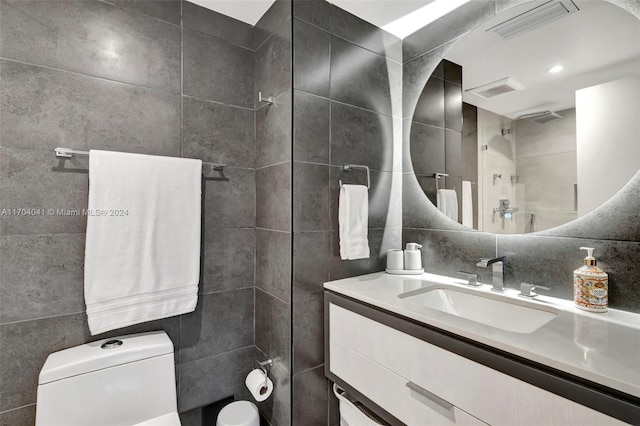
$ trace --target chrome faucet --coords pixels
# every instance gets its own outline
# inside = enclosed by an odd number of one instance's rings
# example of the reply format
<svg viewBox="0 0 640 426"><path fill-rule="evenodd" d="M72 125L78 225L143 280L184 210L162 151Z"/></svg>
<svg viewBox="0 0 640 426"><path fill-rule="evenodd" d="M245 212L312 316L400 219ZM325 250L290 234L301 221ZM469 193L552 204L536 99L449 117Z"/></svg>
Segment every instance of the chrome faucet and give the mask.
<svg viewBox="0 0 640 426"><path fill-rule="evenodd" d="M539 285L532 284L524 282L521 285L521 292L517 295L521 297L531 298L532 299L536 297L538 295L532 290L536 289L551 290L551 288Z"/></svg>
<svg viewBox="0 0 640 426"><path fill-rule="evenodd" d="M474 273L471 273L463 271L458 271L457 274L464 275L467 279L467 283L465 284L472 286L477 286L482 285L476 280L478 279L478 275Z"/></svg>
<svg viewBox="0 0 640 426"><path fill-rule="evenodd" d="M491 264L492 268L492 291L500 292L504 292L504 265L505 255L500 257L492 258L487 258L479 259L476 265L479 267L488 268Z"/></svg>

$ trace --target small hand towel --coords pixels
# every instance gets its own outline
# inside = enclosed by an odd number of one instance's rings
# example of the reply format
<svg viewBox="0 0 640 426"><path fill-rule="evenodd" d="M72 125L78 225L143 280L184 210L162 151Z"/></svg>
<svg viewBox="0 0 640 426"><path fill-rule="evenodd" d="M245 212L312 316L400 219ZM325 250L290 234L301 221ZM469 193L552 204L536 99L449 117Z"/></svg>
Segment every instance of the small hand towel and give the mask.
<svg viewBox="0 0 640 426"><path fill-rule="evenodd" d="M473 210L472 191L471 182L463 180L462 183L462 225L473 228Z"/></svg>
<svg viewBox="0 0 640 426"><path fill-rule="evenodd" d="M90 330L93 335L135 324L190 312L196 308L200 263L201 204L201 178L202 162L198 160L91 150L89 162L89 196L85 252L84 293Z"/></svg>
<svg viewBox="0 0 640 426"><path fill-rule="evenodd" d="M342 185L340 190L339 205L339 223L340 245L340 255L342 260L354 260L358 259L369 258L370 254L368 243L368 190L366 186L360 185Z"/></svg>
<svg viewBox="0 0 640 426"><path fill-rule="evenodd" d="M442 212L448 217L452 219L457 222L458 220L458 213L457 194L455 190L449 189L439 189L437 192L437 205L438 209Z"/></svg>

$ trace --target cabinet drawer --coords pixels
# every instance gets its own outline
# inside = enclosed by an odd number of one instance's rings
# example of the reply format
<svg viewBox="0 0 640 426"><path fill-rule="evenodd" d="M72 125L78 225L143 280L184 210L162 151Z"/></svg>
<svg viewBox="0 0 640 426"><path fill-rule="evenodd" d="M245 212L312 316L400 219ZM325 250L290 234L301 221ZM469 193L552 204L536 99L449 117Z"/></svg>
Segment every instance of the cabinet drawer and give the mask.
<svg viewBox="0 0 640 426"><path fill-rule="evenodd" d="M445 425L463 425L486 426L486 424L471 416L458 408L423 389L412 384L402 377L356 352L337 342L331 341L330 347L331 365L331 371L340 377L364 395L404 423L408 425L422 425L426 424Z"/></svg>
<svg viewBox="0 0 640 426"><path fill-rule="evenodd" d="M339 343L401 377L414 383L485 422L494 425L504 424L513 425L544 424L619 425L625 423L584 406L455 354L336 305L330 303L329 318L330 344ZM336 360L332 357L330 361L331 368Z"/></svg>

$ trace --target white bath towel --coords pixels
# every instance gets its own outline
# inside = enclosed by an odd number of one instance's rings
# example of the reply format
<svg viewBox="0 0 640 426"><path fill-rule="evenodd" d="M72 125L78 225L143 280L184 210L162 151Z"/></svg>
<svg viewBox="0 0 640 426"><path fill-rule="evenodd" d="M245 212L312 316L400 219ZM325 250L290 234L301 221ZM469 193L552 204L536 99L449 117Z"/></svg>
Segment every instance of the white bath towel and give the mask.
<svg viewBox="0 0 640 426"><path fill-rule="evenodd" d="M468 227L473 228L473 210L472 191L471 182L463 180L462 183L462 224Z"/></svg>
<svg viewBox="0 0 640 426"><path fill-rule="evenodd" d="M110 330L148 321L191 312L196 308L200 263L201 196L201 178L202 162L198 160L91 150L89 165L89 196L85 256L84 287L89 328L93 335Z"/></svg>
<svg viewBox="0 0 640 426"><path fill-rule="evenodd" d="M452 189L439 189L437 192L437 205L438 209L442 212L448 217L458 222L458 212L457 193Z"/></svg>
<svg viewBox="0 0 640 426"><path fill-rule="evenodd" d="M339 205L339 223L340 245L340 255L342 260L354 260L358 259L369 258L370 254L368 242L368 190L366 186L360 185L342 185L340 190Z"/></svg>

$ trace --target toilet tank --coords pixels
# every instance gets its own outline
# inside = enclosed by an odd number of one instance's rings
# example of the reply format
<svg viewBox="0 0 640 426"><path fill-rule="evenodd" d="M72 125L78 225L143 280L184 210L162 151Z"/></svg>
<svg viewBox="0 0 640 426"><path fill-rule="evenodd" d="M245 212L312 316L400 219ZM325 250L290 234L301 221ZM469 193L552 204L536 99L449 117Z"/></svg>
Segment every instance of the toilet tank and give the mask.
<svg viewBox="0 0 640 426"><path fill-rule="evenodd" d="M173 413L177 417L175 372L173 346L165 331L159 331L111 338L74 347L50 354L39 375L36 412L36 426L97 426L132 425Z"/></svg>

